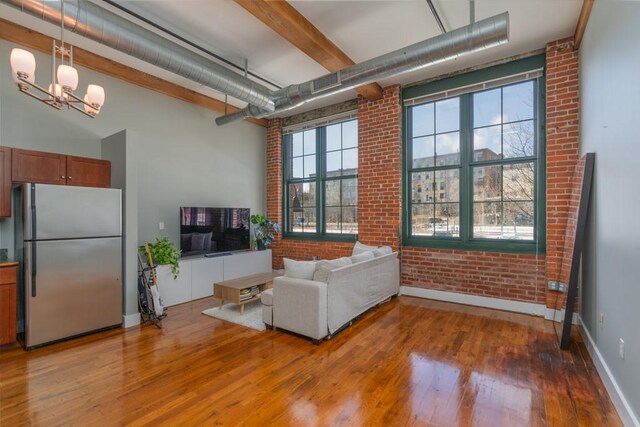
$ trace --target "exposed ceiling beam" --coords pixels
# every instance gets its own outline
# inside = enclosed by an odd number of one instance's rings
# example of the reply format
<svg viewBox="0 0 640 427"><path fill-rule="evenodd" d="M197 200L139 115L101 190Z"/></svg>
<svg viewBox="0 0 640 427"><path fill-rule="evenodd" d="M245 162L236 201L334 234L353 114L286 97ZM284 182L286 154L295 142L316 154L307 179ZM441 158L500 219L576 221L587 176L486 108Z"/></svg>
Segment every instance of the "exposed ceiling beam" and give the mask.
<svg viewBox="0 0 640 427"><path fill-rule="evenodd" d="M227 105L225 110L225 103L221 101L202 94L109 59L80 48L74 46L74 62L84 67L144 88L212 110L219 113L230 113L240 110L236 107ZM44 53L51 54L52 38L46 35L9 21L0 18L0 38ZM268 122L263 119L248 118L247 121L266 127Z"/></svg>
<svg viewBox="0 0 640 427"><path fill-rule="evenodd" d="M582 39L584 35L591 11L593 6L594 0L584 0L583 3L574 35L574 50L578 50L580 46Z"/></svg>
<svg viewBox="0 0 640 427"><path fill-rule="evenodd" d="M234 0L241 6L270 28L328 70L332 72L336 72L356 63L332 42L298 11L286 1L242 0ZM382 89L378 84L374 83L354 89L361 95L370 100L382 99Z"/></svg>

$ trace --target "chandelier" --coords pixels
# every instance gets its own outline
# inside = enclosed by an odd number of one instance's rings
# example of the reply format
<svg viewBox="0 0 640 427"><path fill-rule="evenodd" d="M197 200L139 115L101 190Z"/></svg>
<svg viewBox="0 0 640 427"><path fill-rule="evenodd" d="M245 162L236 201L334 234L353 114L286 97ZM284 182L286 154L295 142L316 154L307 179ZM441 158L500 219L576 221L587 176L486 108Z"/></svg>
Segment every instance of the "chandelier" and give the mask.
<svg viewBox="0 0 640 427"><path fill-rule="evenodd" d="M27 50L16 48L12 49L10 59L13 79L21 92L49 105L59 110L66 106L69 109L73 109L93 118L99 113L105 99L105 91L100 85L89 84L85 95L82 99L74 93L78 86L79 80L78 73L73 64L73 46L64 43L64 1L61 0L61 30L60 45L53 39L51 73L51 83L47 90L35 83L36 60L33 54Z"/></svg>

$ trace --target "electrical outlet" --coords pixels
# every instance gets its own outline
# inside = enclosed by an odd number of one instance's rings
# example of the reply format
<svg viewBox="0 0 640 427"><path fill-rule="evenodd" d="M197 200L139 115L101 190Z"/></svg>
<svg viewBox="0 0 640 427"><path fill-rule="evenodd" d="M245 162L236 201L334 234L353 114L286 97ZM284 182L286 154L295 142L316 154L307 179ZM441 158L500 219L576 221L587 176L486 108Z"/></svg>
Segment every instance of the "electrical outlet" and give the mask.
<svg viewBox="0 0 640 427"><path fill-rule="evenodd" d="M625 343L623 339L621 338L620 337L619 344L619 354L620 358L624 360L625 356Z"/></svg>
<svg viewBox="0 0 640 427"><path fill-rule="evenodd" d="M604 314L602 313L599 314L598 322L601 330L603 329L604 323Z"/></svg>
<svg viewBox="0 0 640 427"><path fill-rule="evenodd" d="M159 230L164 230L165 228L165 223L163 222L159 222Z"/></svg>

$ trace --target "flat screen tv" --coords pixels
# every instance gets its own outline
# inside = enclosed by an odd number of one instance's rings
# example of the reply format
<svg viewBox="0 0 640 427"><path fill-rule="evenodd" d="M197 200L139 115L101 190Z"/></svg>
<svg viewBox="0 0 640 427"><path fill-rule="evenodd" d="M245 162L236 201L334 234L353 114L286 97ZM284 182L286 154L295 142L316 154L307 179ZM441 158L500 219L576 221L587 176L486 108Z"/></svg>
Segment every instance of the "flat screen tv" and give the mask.
<svg viewBox="0 0 640 427"><path fill-rule="evenodd" d="M180 207L181 222L180 233L180 247L183 257L204 254L242 250L250 250L250 209L246 208L185 207Z"/></svg>

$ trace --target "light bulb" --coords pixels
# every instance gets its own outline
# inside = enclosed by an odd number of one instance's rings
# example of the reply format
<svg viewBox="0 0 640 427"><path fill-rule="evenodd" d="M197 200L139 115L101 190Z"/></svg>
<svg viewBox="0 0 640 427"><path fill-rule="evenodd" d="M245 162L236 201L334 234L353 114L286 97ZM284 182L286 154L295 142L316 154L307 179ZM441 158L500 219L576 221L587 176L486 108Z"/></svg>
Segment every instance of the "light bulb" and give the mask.
<svg viewBox="0 0 640 427"><path fill-rule="evenodd" d="M78 84L78 74L76 69L70 66L66 65L59 65L57 72L57 79L59 84L64 88L68 88L67 90L73 91L77 88Z"/></svg>
<svg viewBox="0 0 640 427"><path fill-rule="evenodd" d="M62 97L64 99L68 99L68 95L67 94L63 92L62 87L58 84L56 82L55 87L55 94L52 90L52 86L51 83L48 87L48 93L56 95L54 96L58 98Z"/></svg>
<svg viewBox="0 0 640 427"><path fill-rule="evenodd" d="M105 98L105 94L104 89L100 86L91 84L88 85L86 97L87 102L93 105L98 105L100 108L104 104Z"/></svg>
<svg viewBox="0 0 640 427"><path fill-rule="evenodd" d="M34 55L30 52L19 48L15 48L11 50L10 61L13 74L16 75L19 73L23 74L27 77L31 77L35 72L36 67L36 63Z"/></svg>
<svg viewBox="0 0 640 427"><path fill-rule="evenodd" d="M97 115L99 112L99 110L97 110L85 104L84 107L85 112L93 116ZM91 104L91 102L89 100L89 94L88 94L84 96L84 100L86 104L87 103Z"/></svg>

